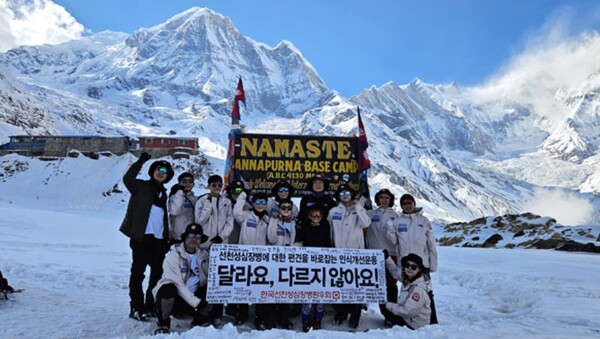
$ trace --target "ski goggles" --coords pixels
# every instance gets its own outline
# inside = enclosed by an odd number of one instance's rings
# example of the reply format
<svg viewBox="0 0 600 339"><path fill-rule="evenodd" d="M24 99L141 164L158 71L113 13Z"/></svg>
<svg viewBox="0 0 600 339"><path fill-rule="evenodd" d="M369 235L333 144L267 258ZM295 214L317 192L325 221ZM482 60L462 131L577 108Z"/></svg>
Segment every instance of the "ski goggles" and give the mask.
<svg viewBox="0 0 600 339"><path fill-rule="evenodd" d="M339 193L339 196L340 198L345 197L349 197L351 196L351 192L349 191L343 191Z"/></svg>
<svg viewBox="0 0 600 339"><path fill-rule="evenodd" d="M243 192L243 188L239 187L237 189L236 187L233 191L234 194L238 195L242 193Z"/></svg>
<svg viewBox="0 0 600 339"><path fill-rule="evenodd" d="M278 190L278 192L283 193L289 193L289 188L285 187L280 187Z"/></svg>
<svg viewBox="0 0 600 339"><path fill-rule="evenodd" d="M191 233L187 235L187 238L190 239L198 239L198 240L202 239L203 235L204 234Z"/></svg>
<svg viewBox="0 0 600 339"><path fill-rule="evenodd" d="M253 202L257 205L267 205L267 201L263 199L258 199L260 200L256 200Z"/></svg>
<svg viewBox="0 0 600 339"><path fill-rule="evenodd" d="M168 168L164 167L159 167L155 170L162 174L168 175L169 171Z"/></svg>

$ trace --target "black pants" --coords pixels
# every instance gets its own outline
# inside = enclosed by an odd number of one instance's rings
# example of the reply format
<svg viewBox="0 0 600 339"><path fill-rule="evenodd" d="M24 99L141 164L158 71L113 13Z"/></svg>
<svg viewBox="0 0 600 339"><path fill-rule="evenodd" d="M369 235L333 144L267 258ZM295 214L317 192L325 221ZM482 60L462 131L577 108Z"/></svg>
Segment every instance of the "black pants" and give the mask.
<svg viewBox="0 0 600 339"><path fill-rule="evenodd" d="M168 244L166 240L158 239L151 235L145 235L142 243L131 239L129 244L132 251L132 261L129 284L130 306L136 310L140 311L144 310L144 306L148 310L154 309L154 299L151 291L156 285L162 274L162 264L166 253L168 249ZM150 276L146 292L145 301L142 283L145 277L146 266L150 266Z"/></svg>
<svg viewBox="0 0 600 339"><path fill-rule="evenodd" d="M384 307L385 308L381 311L386 320L390 321L393 325L405 326L411 329L414 329L410 326L409 326L403 318L394 314L390 311Z"/></svg>
<svg viewBox="0 0 600 339"><path fill-rule="evenodd" d="M397 303L397 299L399 291L397 284L397 280L393 278L386 268L386 301L391 302ZM379 304L379 308L382 315L383 315L385 307L385 303ZM397 263L397 256L390 256L395 263Z"/></svg>
<svg viewBox="0 0 600 339"><path fill-rule="evenodd" d="M211 307L207 304L197 306L199 309L197 313L195 309L179 296L177 288L174 284L166 284L161 286L157 293L156 304L158 322L159 326L165 326L169 327L170 321L170 315L174 314L177 315L183 315L196 316L199 314L208 318L207 312L209 314ZM194 294L197 297L202 300L206 300L206 285L198 288Z"/></svg>
<svg viewBox="0 0 600 339"><path fill-rule="evenodd" d="M339 320L346 320L350 315L350 322L354 322L358 323L359 322L362 310L362 304L335 304L334 306L335 314L334 319Z"/></svg>

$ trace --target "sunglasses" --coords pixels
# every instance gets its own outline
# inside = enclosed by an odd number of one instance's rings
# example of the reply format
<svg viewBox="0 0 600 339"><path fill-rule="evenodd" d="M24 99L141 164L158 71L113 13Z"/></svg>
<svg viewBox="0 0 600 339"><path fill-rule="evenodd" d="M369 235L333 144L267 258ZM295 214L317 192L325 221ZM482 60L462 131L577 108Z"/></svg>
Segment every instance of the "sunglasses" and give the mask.
<svg viewBox="0 0 600 339"><path fill-rule="evenodd" d="M234 194L238 195L242 193L243 192L243 188L238 188L240 187L236 188L233 191Z"/></svg>
<svg viewBox="0 0 600 339"><path fill-rule="evenodd" d="M411 201L405 201L400 203L402 204L400 205L410 205L415 204Z"/></svg>
<svg viewBox="0 0 600 339"><path fill-rule="evenodd" d="M169 171L166 167L159 167L155 170L158 171L158 172L166 175L170 172Z"/></svg>
<svg viewBox="0 0 600 339"><path fill-rule="evenodd" d="M223 184L219 182L215 182L208 185L213 188L219 187L222 187L223 185Z"/></svg>
<svg viewBox="0 0 600 339"><path fill-rule="evenodd" d="M340 192L339 195L340 199L342 197L349 197L351 196L351 192L347 191L342 191L344 192Z"/></svg>
<svg viewBox="0 0 600 339"><path fill-rule="evenodd" d="M323 217L320 215L310 215L309 218L314 219L320 219Z"/></svg>
<svg viewBox="0 0 600 339"><path fill-rule="evenodd" d="M262 199L254 201L255 204L258 205L266 205L267 203L267 201Z"/></svg>
<svg viewBox="0 0 600 339"><path fill-rule="evenodd" d="M187 235L187 238L190 239L198 239L198 240L202 239L203 235L204 234L202 234L191 233Z"/></svg>
<svg viewBox="0 0 600 339"><path fill-rule="evenodd" d="M408 265L404 265L403 268L404 269L416 270L420 267L418 265L414 264L406 264Z"/></svg>
<svg viewBox="0 0 600 339"><path fill-rule="evenodd" d="M288 205L283 205L285 206L281 206L280 209L282 210L286 210L290 211L292 210L292 206Z"/></svg>
<svg viewBox="0 0 600 339"><path fill-rule="evenodd" d="M181 183L185 184L194 183L194 180L192 179L184 179L180 181L182 182Z"/></svg>
<svg viewBox="0 0 600 339"><path fill-rule="evenodd" d="M285 187L282 187L278 189L278 192L283 193L287 193L289 192L289 188Z"/></svg>

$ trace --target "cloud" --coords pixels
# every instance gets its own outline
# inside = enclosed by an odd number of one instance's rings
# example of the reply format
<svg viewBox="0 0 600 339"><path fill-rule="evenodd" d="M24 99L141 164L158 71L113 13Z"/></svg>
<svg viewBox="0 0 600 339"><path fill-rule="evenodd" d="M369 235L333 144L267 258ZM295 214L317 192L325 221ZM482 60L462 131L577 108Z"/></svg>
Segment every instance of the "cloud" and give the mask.
<svg viewBox="0 0 600 339"><path fill-rule="evenodd" d="M555 218L558 222L564 225L577 225L586 224L592 221L594 210L592 203L585 199L579 197L574 194L569 194L557 190L539 189L534 190L534 197L523 206L522 210L525 212L531 212L543 216L547 216Z"/></svg>
<svg viewBox="0 0 600 339"><path fill-rule="evenodd" d="M61 6L49 0L0 0L0 52L4 52L12 48L23 45L57 44L79 38L84 30L84 26L78 22Z"/></svg>
<svg viewBox="0 0 600 339"><path fill-rule="evenodd" d="M582 84L588 83L593 76L599 78L600 66L600 32L589 27L600 27L600 7L582 14L569 7L562 7L555 12L541 29L527 38L522 52L510 59L502 69L491 77L484 85L469 89L469 96L479 104L484 104L500 99L506 102L519 102L534 110L536 114L548 117L554 126L559 126L571 113L562 100L565 95L582 89ZM503 114L500 107L497 113Z"/></svg>

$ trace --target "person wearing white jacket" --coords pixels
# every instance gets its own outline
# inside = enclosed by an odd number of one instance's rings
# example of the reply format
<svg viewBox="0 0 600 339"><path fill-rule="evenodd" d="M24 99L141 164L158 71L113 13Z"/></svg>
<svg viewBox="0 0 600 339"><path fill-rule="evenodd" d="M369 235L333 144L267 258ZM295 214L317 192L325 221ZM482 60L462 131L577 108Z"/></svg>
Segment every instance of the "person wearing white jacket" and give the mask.
<svg viewBox="0 0 600 339"><path fill-rule="evenodd" d="M269 244L277 246L292 246L296 241L296 223L293 217L293 212L294 206L292 200L280 200L277 209L278 213L271 217L268 225L267 236ZM289 320L290 304L278 303L280 304L266 304L266 317L267 319L266 328L274 328L276 324L284 329L293 329L293 323Z"/></svg>
<svg viewBox="0 0 600 339"><path fill-rule="evenodd" d="M401 268L398 268L394 262L389 258L386 259L386 269L398 280L402 282L402 287L397 302L387 302L382 313L386 319L393 325L406 326L412 329L416 329L426 325L430 324L431 312L430 301L427 284L422 274L424 268L422 258L413 253L411 253L401 259Z"/></svg>
<svg viewBox="0 0 600 339"><path fill-rule="evenodd" d="M334 248L346 248L363 249L365 245L363 228L364 229L370 226L370 219L364 207L364 196L359 201L353 199L356 197L356 191L346 184L341 184L338 188L335 195L340 204L330 210L327 218L331 226L331 237ZM358 304L335 304L336 313L334 317L334 323L340 325L348 318L348 314L350 314L349 326L354 329L358 327L359 322L362 309L362 305Z"/></svg>
<svg viewBox="0 0 600 339"><path fill-rule="evenodd" d="M173 186L169 195L168 207L169 215L169 235L171 243L177 243L182 242L181 235L185 230L186 226L194 222L195 222L195 206L197 198L192 190L194 186L194 178L192 174L188 172L185 172L178 176L178 183Z"/></svg>
<svg viewBox="0 0 600 339"><path fill-rule="evenodd" d="M211 175L208 180L208 188L210 192L199 197L196 203L195 212L195 216L196 222L203 226L205 234L209 237L209 241L201 245L202 249L207 249L213 243L228 243L228 239L233 229L233 225L234 221L232 212L231 201L226 195L221 193L223 185L222 178L218 175Z"/></svg>
<svg viewBox="0 0 600 339"><path fill-rule="evenodd" d="M400 217L393 208L395 200L395 196L387 189L382 189L375 194L375 202L378 207L377 209L367 211L371 219L371 224L367 231L366 242L367 249L386 249L393 261L397 264L397 251L395 245L387 236L387 226L388 222L393 222ZM386 301L396 302L398 294L397 280L392 277L387 271L386 274ZM380 304L379 307L382 312L386 304ZM385 322L387 328L392 324Z"/></svg>
<svg viewBox="0 0 600 339"><path fill-rule="evenodd" d="M431 278L430 273L437 271L438 265L438 255L436 247L435 238L431 223L423 214L422 208L417 208L415 200L413 196L409 194L404 194L400 199L402 211L399 218L392 222L388 222L387 234L389 239L394 243L399 257L403 257L413 252L422 258L424 267L423 272L423 276L428 285L429 294L431 301L431 307L432 311L431 324L437 323L437 316L435 306L433 291L431 287Z"/></svg>
<svg viewBox="0 0 600 339"><path fill-rule="evenodd" d="M233 211L234 219L241 225L239 241L239 245L268 245L267 235L268 227L270 219L266 210L268 196L263 193L254 194L251 201L252 210L245 210L246 200L247 195L246 192L241 192L238 197L234 206ZM254 323L258 330L263 330L267 329L266 316L267 309L264 304L256 304L255 311L256 316ZM248 313L249 305L245 304L240 304L235 321L236 325L242 325L248 318Z"/></svg>
<svg viewBox="0 0 600 339"><path fill-rule="evenodd" d="M193 223L187 226L182 236L183 242L179 244L173 245L163 261L163 275L152 292L156 301L158 325L154 333L168 333L170 326L170 317L171 313L194 315L191 326L209 326L209 319L207 313L211 307L205 300L209 254L198 246L205 242L208 238L203 232L201 225Z"/></svg>

